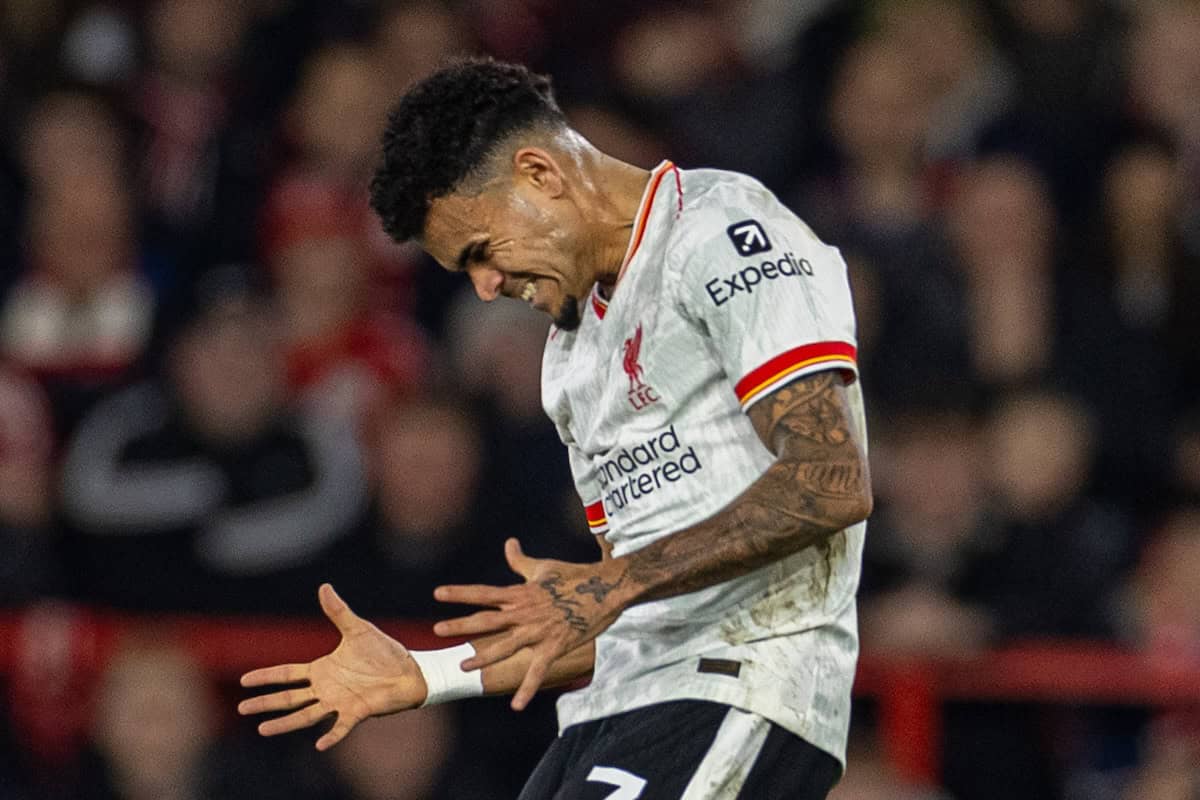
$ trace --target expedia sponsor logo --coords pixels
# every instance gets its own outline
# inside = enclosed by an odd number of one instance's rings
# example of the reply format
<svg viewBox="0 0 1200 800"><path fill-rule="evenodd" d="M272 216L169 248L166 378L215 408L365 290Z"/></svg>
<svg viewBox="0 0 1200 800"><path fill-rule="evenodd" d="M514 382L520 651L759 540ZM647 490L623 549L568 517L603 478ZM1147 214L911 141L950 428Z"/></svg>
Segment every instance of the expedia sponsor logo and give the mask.
<svg viewBox="0 0 1200 800"><path fill-rule="evenodd" d="M674 483L701 470L703 466L693 447L683 448L673 424L665 430L630 448L621 448L600 463L598 471L599 480L604 494L604 507L610 511L622 509L634 501L650 495L667 484Z"/></svg>
<svg viewBox="0 0 1200 800"><path fill-rule="evenodd" d="M772 281L786 277L812 276L814 272L811 262L804 258L796 258L793 252L789 252L776 261L766 260L757 265L750 265L725 277L714 278L705 284L705 288L714 305L720 306L742 293L752 294L757 286L766 281Z"/></svg>
<svg viewBox="0 0 1200 800"><path fill-rule="evenodd" d="M760 223L752 219L748 219L730 225L726 230L728 236L739 254L743 256L749 256L768 251L772 248L771 243Z"/></svg>

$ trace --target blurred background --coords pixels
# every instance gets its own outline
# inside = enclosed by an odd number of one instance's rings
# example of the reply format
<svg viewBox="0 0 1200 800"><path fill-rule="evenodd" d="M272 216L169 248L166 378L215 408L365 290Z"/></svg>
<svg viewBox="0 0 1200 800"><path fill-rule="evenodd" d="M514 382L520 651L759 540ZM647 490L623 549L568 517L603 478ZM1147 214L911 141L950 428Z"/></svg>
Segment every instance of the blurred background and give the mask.
<svg viewBox="0 0 1200 800"><path fill-rule="evenodd" d="M1193 0L607 0L0 0L0 800L270 798L294 800L469 800L513 797L555 731L551 695L520 716L489 699L374 720L325 757L311 750L312 732L263 742L232 711L242 668L315 656L333 643L315 616L317 583L332 580L355 609L430 647L427 620L455 613L431 602L438 582L507 581L500 543L516 534L532 554L587 561L596 556L555 432L540 410L538 374L547 321L517 303L485 306L414 247L390 244L367 208L366 189L385 112L407 86L454 53L487 53L551 73L569 119L601 149L646 168L661 160L744 171L760 179L846 256L855 288L877 503L868 538L860 606L864 657L848 772L836 800L1195 800L1200 794L1200 3Z"/></svg>

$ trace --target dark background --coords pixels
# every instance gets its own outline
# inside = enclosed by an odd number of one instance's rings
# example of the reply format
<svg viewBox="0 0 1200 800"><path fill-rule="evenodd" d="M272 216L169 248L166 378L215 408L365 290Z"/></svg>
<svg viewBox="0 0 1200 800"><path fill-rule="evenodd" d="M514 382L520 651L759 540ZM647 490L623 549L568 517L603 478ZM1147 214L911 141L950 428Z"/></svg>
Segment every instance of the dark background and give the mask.
<svg viewBox="0 0 1200 800"><path fill-rule="evenodd" d="M355 609L374 618L425 620L448 613L429 598L439 581L506 580L501 542L517 534L534 555L595 558L554 430L541 414L537 380L546 321L515 303L485 306L416 249L388 243L365 204L384 114L406 86L453 53L490 53L552 74L570 120L600 148L636 164L732 168L758 177L847 258L855 287L877 509L870 525L860 605L864 653L881 658L958 658L1031 638L1106 642L1193 667L1200 659L1200 313L1200 6L1186 0L879 0L713 0L709 2L270 0L0 0L0 606L37 621L0 689L0 798L511 798L555 729L550 699L518 718L493 700L379 720L323 758L312 753L308 733L263 744L229 713L237 690L209 677L162 632L134 636L93 687L71 668L79 611L314 616L317 583L331 579ZM912 786L886 764L870 701L860 704L841 798L1194 798L1200 786L1196 715L1129 709L960 704L947 713L942 787Z"/></svg>

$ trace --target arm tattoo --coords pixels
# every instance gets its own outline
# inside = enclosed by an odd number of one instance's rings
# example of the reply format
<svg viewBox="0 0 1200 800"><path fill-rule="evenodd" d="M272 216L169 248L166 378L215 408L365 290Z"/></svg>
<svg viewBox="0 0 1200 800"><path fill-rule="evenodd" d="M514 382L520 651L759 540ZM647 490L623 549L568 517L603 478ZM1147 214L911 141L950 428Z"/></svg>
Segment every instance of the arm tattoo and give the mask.
<svg viewBox="0 0 1200 800"><path fill-rule="evenodd" d="M581 604L580 600L572 599L564 595L561 590L563 579L560 573L556 572L550 574L539 582L539 586L550 596L552 605L562 613L564 621L573 629L582 632L586 632L588 628L588 621L576 610Z"/></svg>
<svg viewBox="0 0 1200 800"><path fill-rule="evenodd" d="M613 583L606 583L598 576L591 576L585 583L581 583L575 586L575 594L588 594L593 596L596 603L602 603L610 592L619 586L624 582L625 576L623 575Z"/></svg>
<svg viewBox="0 0 1200 800"><path fill-rule="evenodd" d="M855 441L845 391L837 372L825 371L782 387L753 406L748 413L760 437L777 456L775 463L737 499L709 519L657 541L627 556L628 567L625 573L639 590L634 603L678 595L729 580L827 539L832 534L866 517L870 509L869 475L862 450Z"/></svg>

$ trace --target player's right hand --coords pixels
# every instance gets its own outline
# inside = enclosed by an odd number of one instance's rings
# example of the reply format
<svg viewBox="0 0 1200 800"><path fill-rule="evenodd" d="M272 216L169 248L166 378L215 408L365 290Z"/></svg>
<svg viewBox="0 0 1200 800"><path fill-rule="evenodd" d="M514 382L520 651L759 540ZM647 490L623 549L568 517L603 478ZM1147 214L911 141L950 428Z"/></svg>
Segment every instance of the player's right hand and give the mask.
<svg viewBox="0 0 1200 800"><path fill-rule="evenodd" d="M309 663L281 665L254 670L242 676L240 685L248 687L294 684L274 692L246 699L237 706L242 715L287 711L292 713L262 722L258 727L260 735L272 736L308 727L330 716L337 716L333 727L316 741L316 749L323 751L337 744L363 719L413 708L424 702L428 690L419 668L403 645L354 613L328 583L319 588L319 599L323 611L341 632L341 642L332 652Z"/></svg>

